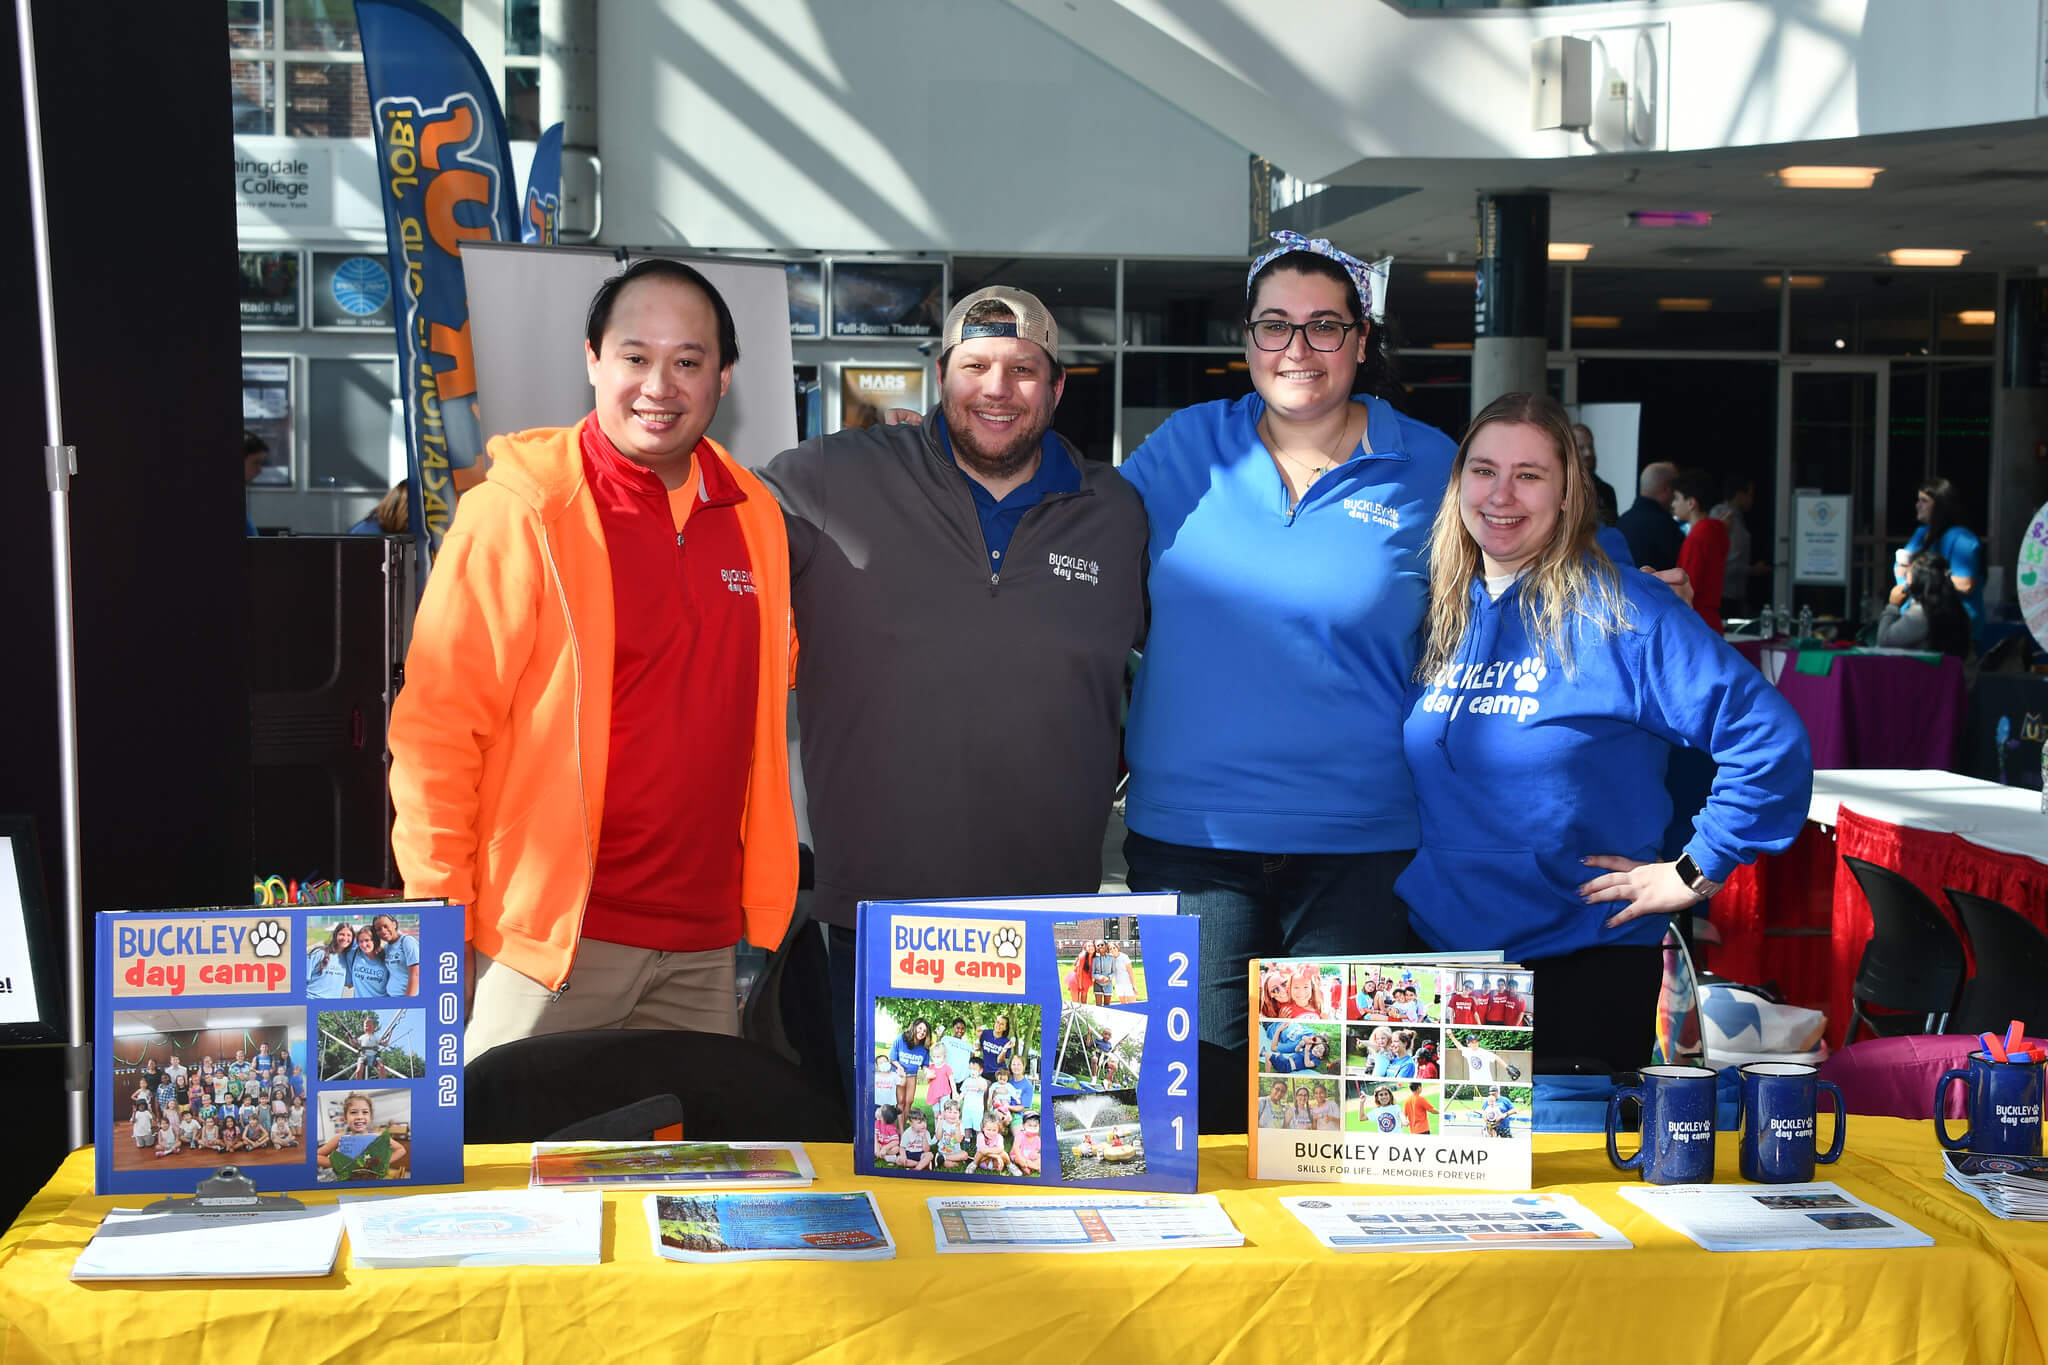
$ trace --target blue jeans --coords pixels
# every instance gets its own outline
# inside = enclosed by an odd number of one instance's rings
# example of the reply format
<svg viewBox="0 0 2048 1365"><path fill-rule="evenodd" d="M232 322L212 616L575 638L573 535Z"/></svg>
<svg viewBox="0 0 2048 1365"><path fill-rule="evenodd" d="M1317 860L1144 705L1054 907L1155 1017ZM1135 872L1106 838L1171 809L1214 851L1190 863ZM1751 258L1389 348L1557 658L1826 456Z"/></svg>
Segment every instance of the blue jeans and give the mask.
<svg viewBox="0 0 2048 1365"><path fill-rule="evenodd" d="M1179 891L1181 913L1200 916L1200 1040L1241 1052L1249 1046L1247 965L1252 958L1406 952L1413 948L1406 905L1394 894L1394 883L1413 857L1413 850L1342 854L1266 854L1170 844L1130 831L1124 845L1131 891Z"/></svg>

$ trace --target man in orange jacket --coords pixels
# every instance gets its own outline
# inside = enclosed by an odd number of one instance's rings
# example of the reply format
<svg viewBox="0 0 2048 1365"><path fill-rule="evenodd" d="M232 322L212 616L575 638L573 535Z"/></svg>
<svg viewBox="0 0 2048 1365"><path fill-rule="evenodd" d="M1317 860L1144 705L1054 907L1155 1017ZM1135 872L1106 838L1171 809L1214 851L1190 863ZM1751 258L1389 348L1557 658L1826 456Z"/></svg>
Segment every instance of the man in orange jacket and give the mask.
<svg viewBox="0 0 2048 1365"><path fill-rule="evenodd" d="M390 732L394 848L409 896L439 896L466 904L471 973L466 1055L524 1036L600 1027L649 1027L737 1033L733 946L742 936L769 949L779 944L794 905L798 859L784 735L793 650L785 525L774 497L706 433L739 353L731 313L709 281L683 263L645 258L606 282L590 304L585 357L597 407L578 424L493 438L489 476L463 496L421 603Z"/></svg>

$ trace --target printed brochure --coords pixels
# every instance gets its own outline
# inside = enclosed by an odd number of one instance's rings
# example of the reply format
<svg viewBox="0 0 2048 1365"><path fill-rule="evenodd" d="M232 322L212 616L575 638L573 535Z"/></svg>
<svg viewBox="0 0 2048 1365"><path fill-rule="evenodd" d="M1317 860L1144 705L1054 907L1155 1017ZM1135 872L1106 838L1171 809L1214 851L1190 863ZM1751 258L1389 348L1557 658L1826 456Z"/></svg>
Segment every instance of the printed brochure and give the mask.
<svg viewBox="0 0 2048 1365"><path fill-rule="evenodd" d="M1231 1247L1243 1245L1243 1237L1213 1194L1175 1195L1023 1196L997 1198L933 1197L928 1200L937 1248L940 1253L1059 1253Z"/></svg>
<svg viewBox="0 0 2048 1365"><path fill-rule="evenodd" d="M1932 1246L1932 1238L1829 1182L1778 1185L1621 1185L1619 1195L1709 1251L1906 1248Z"/></svg>
<svg viewBox="0 0 2048 1365"><path fill-rule="evenodd" d="M590 1187L626 1190L729 1186L788 1188L808 1186L814 1180L813 1168L801 1143L647 1142L540 1142L533 1144L530 1177L531 1187Z"/></svg>
<svg viewBox="0 0 2048 1365"><path fill-rule="evenodd" d="M1247 1118L1249 1175L1256 1179L1437 1186L1486 1190L1518 1190L1530 1187L1534 1096L1532 1040L1538 1006L1532 972L1493 953L1253 960L1250 966L1250 1089Z"/></svg>
<svg viewBox="0 0 2048 1365"><path fill-rule="evenodd" d="M1060 1186L1133 1191L1194 1191L1197 1165L1197 918L1179 916L1176 894L1121 895L862 903L858 913L855 1170L858 1175L1014 1182L1026 1188Z"/></svg>
<svg viewBox="0 0 2048 1365"><path fill-rule="evenodd" d="M464 913L462 906L417 901L102 913L96 917L94 1095L96 1194L190 1194L199 1181L223 1165L235 1165L264 1192L313 1188L460 1184L463 1176L462 1038Z"/></svg>
<svg viewBox="0 0 2048 1365"><path fill-rule="evenodd" d="M600 1263L604 1197L596 1190L483 1190L395 1197L343 1195L341 1204L347 1223L353 1265L374 1268L529 1265L594 1265Z"/></svg>
<svg viewBox="0 0 2048 1365"><path fill-rule="evenodd" d="M684 1262L711 1263L774 1259L847 1260L883 1260L895 1257L895 1243L870 1193L864 1192L739 1192L696 1195L651 1194L643 1201L654 1252L660 1257Z"/></svg>
<svg viewBox="0 0 2048 1365"><path fill-rule="evenodd" d="M1577 1250L1630 1248L1632 1243L1573 1197L1547 1194L1497 1195L1460 1194L1436 1196L1284 1196L1280 1202L1328 1249L1342 1251L1435 1252L1439 1251L1551 1249Z"/></svg>

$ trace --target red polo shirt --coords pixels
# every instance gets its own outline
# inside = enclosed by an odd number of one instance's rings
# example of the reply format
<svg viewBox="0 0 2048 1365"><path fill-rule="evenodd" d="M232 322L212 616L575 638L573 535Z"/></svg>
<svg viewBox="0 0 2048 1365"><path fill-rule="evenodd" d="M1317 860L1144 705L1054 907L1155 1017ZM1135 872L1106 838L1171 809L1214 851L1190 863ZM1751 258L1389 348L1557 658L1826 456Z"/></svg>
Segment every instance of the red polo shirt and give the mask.
<svg viewBox="0 0 2048 1365"><path fill-rule="evenodd" d="M583 937L665 951L699 951L732 945L742 934L740 828L751 762L759 660L759 612L748 552L735 508L746 496L705 442L693 454L693 476L675 491L616 451L592 416L583 426L582 457L609 554L616 626L609 747L596 867L582 927Z"/></svg>

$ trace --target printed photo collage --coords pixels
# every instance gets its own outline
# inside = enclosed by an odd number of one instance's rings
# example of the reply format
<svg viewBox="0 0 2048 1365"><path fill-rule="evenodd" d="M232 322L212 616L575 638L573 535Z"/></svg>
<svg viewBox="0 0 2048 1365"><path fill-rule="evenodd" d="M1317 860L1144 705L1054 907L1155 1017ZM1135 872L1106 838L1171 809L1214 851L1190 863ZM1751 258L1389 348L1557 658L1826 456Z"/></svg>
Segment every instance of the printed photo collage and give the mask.
<svg viewBox="0 0 2048 1365"><path fill-rule="evenodd" d="M1142 1066L1147 1014L1126 1007L1144 1000L1144 970L1137 916L1061 922L1054 925L1061 1002L1056 1018L1046 1019L1043 1005L1010 999L971 1001L880 996L875 999L873 1124L875 1158L879 1165L980 1179L1039 1179L1051 1172L1067 1180L1108 1179L1144 1171L1137 1085Z"/></svg>
<svg viewBox="0 0 2048 1365"><path fill-rule="evenodd" d="M308 1003L215 1003L196 995L168 1007L163 997L114 1008L111 1018L115 1123L126 1135L114 1148L113 1170L312 1165L315 1181L411 1179L409 1148L416 1092L427 1083L427 1017L424 1009L418 913L379 913L374 904L287 911L253 923L257 955L294 972L277 994L304 994Z"/></svg>
<svg viewBox="0 0 2048 1365"><path fill-rule="evenodd" d="M1256 1122L1263 1129L1404 1135L1462 1134L1505 1139L1527 1125L1534 1108L1532 1038L1536 1010L1532 974L1519 968L1430 964L1289 961L1257 964L1259 1094Z"/></svg>

